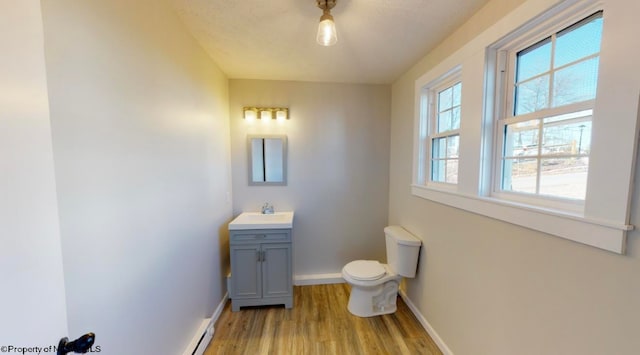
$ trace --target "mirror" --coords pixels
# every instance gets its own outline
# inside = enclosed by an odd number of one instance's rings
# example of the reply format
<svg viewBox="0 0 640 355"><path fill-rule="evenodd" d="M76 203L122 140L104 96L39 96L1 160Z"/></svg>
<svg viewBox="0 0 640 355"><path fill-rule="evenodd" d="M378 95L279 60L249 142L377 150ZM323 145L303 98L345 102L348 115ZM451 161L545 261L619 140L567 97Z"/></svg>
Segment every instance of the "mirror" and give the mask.
<svg viewBox="0 0 640 355"><path fill-rule="evenodd" d="M286 146L287 141L286 136L282 135L272 136L248 136L249 170L249 185L286 185L286 175L287 171L286 166Z"/></svg>

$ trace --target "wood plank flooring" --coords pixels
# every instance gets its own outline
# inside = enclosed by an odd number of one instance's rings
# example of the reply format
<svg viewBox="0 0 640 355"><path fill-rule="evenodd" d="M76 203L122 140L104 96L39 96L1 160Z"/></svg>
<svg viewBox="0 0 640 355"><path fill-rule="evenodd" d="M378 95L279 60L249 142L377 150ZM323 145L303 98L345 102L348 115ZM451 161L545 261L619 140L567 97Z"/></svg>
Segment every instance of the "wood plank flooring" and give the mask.
<svg viewBox="0 0 640 355"><path fill-rule="evenodd" d="M233 354L386 354L422 354L431 355L442 354L400 297L397 302L398 309L394 314L365 318L356 317L348 312L347 307L350 288L348 284L330 284L332 285L294 286L294 309L286 309L282 306L244 307L238 312L231 312L229 300L215 326L214 337L205 351L204 355Z"/></svg>

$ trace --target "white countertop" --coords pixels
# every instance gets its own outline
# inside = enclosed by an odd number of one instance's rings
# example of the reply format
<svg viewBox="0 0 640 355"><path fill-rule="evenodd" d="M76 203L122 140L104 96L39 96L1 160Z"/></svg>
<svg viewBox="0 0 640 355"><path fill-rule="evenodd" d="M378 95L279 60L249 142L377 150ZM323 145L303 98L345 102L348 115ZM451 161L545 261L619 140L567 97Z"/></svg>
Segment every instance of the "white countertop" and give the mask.
<svg viewBox="0 0 640 355"><path fill-rule="evenodd" d="M294 213L293 211L288 211L286 212L276 212L272 214L263 214L259 212L244 212L237 216L233 221L229 223L229 230L269 229L288 229L292 228Z"/></svg>

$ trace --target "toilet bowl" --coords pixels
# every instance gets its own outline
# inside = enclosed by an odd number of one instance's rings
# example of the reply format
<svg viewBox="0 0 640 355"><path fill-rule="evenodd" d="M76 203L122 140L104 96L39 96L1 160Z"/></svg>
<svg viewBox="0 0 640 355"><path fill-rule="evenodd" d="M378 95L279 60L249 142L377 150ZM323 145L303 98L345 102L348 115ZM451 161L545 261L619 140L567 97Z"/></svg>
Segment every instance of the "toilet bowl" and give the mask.
<svg viewBox="0 0 640 355"><path fill-rule="evenodd" d="M385 228L386 249L388 265L374 260L356 260L345 265L342 270L342 276L351 286L348 309L352 314L362 317L368 317L396 312L396 301L400 282L403 277L414 277L416 272L418 257L421 241L399 226L390 226Z"/></svg>

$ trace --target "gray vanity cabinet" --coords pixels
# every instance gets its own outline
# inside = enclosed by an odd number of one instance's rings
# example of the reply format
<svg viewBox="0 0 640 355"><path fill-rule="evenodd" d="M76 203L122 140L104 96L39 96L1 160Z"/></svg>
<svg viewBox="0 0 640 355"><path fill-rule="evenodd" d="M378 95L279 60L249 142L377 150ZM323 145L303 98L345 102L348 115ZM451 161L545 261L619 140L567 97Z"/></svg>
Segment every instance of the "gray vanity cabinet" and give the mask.
<svg viewBox="0 0 640 355"><path fill-rule="evenodd" d="M230 296L232 300L232 311L237 311L244 306L284 304L287 309L293 307L292 256L291 229L266 229L264 230L230 230L231 285Z"/></svg>

